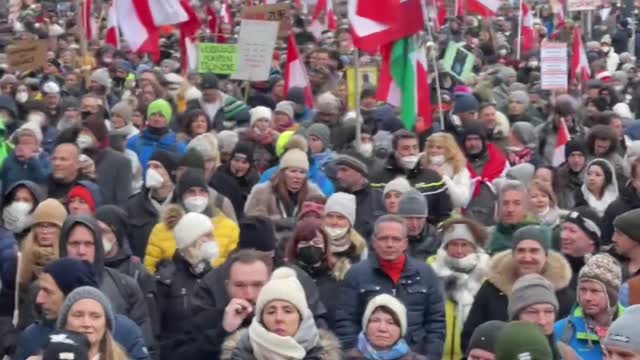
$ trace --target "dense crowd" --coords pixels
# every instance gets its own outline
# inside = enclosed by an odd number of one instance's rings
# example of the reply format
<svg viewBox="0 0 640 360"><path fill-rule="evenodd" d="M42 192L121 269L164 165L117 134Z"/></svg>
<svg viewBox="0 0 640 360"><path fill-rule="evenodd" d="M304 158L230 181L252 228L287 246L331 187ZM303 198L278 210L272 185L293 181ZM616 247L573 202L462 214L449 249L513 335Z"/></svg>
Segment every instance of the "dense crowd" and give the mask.
<svg viewBox="0 0 640 360"><path fill-rule="evenodd" d="M403 126L398 108L379 101L373 84L365 83L357 94L359 109L349 108L346 70L354 65L379 67L380 55L355 51L344 1L335 2L338 28L313 36L309 14L291 3L292 30L306 67L315 105L310 106L304 89L285 84L286 43L277 43L268 80L244 85L225 76L184 70L176 29L163 30L160 59L132 51L124 41L118 49L104 44L105 23L97 23L102 34L83 51L73 4L62 13L55 2L23 2L0 41L48 39L47 65L27 72L12 71L0 53L0 350L8 359L141 360L154 359L313 360L509 360L640 360L640 125L640 74L631 23L622 7L607 2L595 13L585 48L592 76L582 80L571 77L567 91L541 89L539 44L547 38L571 44L582 14L560 21L548 3L533 4L536 46L517 57L519 13L510 2L501 5L498 17L452 16L434 33L427 47L429 56L441 60L449 43L458 41L475 59L472 76L463 82L438 63L429 65L433 121L428 129ZM236 24L222 24L216 34L205 27L222 4L193 4L203 18L200 41L236 42L242 4L234 2L230 8ZM570 139L561 142L565 127Z"/></svg>

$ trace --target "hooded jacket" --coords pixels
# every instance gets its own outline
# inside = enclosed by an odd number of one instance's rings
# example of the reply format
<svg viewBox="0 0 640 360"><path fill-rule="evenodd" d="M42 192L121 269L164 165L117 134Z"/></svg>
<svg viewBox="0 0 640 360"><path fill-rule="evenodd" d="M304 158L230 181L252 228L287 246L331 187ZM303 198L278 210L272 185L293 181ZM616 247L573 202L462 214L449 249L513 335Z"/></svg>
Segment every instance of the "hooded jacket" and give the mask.
<svg viewBox="0 0 640 360"><path fill-rule="evenodd" d="M575 194L576 201L575 206L588 206L597 212L600 217L604 216L607 207L617 199L619 194L618 182L615 169L607 159L594 159L589 162L585 168L583 183L580 189ZM609 183L605 184L605 188L601 199L596 199L594 195L588 190L587 184L588 182L587 178L588 168L596 161L604 161L611 174L611 179Z"/></svg>
<svg viewBox="0 0 640 360"><path fill-rule="evenodd" d="M151 232L144 259L144 263L147 270L152 274L156 273L158 263L163 260L171 259L175 254L177 247L175 236L173 230L180 218L184 215L185 211L180 205L175 204L168 207L163 214L162 221L155 226ZM215 215L211 219L213 227L214 237L219 247L220 253L218 257L212 265L215 267L219 266L225 262L228 256L236 247L239 240L239 228L237 224L231 220L220 211L214 210Z"/></svg>
<svg viewBox="0 0 640 360"><path fill-rule="evenodd" d="M131 194L131 183L132 165L127 156L112 149L108 148L99 150L95 153L94 159L96 170L96 182L100 188L103 200L105 204L112 204L120 206L124 205Z"/></svg>
<svg viewBox="0 0 640 360"><path fill-rule="evenodd" d="M150 198L150 190L144 188L142 191L136 194L129 199L124 207L126 214L136 214L128 218L128 225L127 238L133 254L142 260L144 257L148 242L149 236L152 230L159 221L160 214L152 204Z"/></svg>
<svg viewBox="0 0 640 360"><path fill-rule="evenodd" d="M145 129L139 134L132 137L127 143L127 149L131 150L137 154L144 172L146 172L147 164L155 150L165 150L181 156L186 152L186 144L178 140L176 133L170 131L162 136L158 136L151 133L149 129Z"/></svg>
<svg viewBox="0 0 640 360"><path fill-rule="evenodd" d="M475 296L474 301L462 331L461 338L462 349L467 349L472 334L477 326L491 320L509 321L507 311L508 297L517 278L512 250L506 250L493 256L489 263L487 277ZM572 275L571 267L567 261L560 253L550 250L547 255L547 260L541 275L551 282L555 290L559 305L558 318L568 315L575 300L575 290L569 287Z"/></svg>
<svg viewBox="0 0 640 360"><path fill-rule="evenodd" d="M624 189L621 190L619 197L608 206L602 218L602 235L600 241L601 241L600 245L611 245L613 233L614 232L613 223L616 217L628 211L635 209L640 208L640 194L630 182L628 182Z"/></svg>
<svg viewBox="0 0 640 360"><path fill-rule="evenodd" d="M558 198L558 207L562 209L571 209L575 207L575 193L579 190L583 183L585 169L577 173L575 173L569 168L567 163L563 163L557 170L554 176L554 191Z"/></svg>
<svg viewBox="0 0 640 360"><path fill-rule="evenodd" d="M151 320L148 313L144 295L134 279L116 270L105 267L105 255L100 231L96 220L91 217L79 215L80 216L69 216L65 222L62 229L60 241L60 258L67 256L67 244L71 231L77 226L83 226L90 230L94 236L94 246L95 250L93 266L100 289L107 297L111 302L114 312L124 315L135 322L140 328L144 335L146 344L150 350L154 345Z"/></svg>
<svg viewBox="0 0 640 360"><path fill-rule="evenodd" d="M618 152L620 146L619 141L615 132L610 126L596 125L591 128L586 142L588 150L587 163L596 158L604 158L612 164L618 174L624 174L625 167L625 163L622 157ZM609 140L610 144L609 148L606 153L599 156L595 155L595 143L596 139L605 139Z"/></svg>
<svg viewBox="0 0 640 360"><path fill-rule="evenodd" d="M230 200L235 210L236 218L241 219L244 215L244 207L250 192L253 187L259 180L259 175L252 165L244 176L238 177L232 174L230 168L230 164L228 163L219 168L212 177L209 183L210 186Z"/></svg>
<svg viewBox="0 0 640 360"><path fill-rule="evenodd" d="M0 171L0 180L4 189L6 189L16 182L23 180L31 181L40 185L46 184L48 176L49 176L52 170L51 163L49 160L49 155L42 150L38 155L31 158L24 162L20 161L13 152L8 156L2 165L2 169Z"/></svg>

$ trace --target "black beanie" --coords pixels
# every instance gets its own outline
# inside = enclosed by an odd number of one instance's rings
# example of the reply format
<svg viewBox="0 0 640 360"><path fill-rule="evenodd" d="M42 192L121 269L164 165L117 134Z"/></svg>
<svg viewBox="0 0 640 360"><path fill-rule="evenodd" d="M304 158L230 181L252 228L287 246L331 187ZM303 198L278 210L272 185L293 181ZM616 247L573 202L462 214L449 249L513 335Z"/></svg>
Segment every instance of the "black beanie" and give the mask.
<svg viewBox="0 0 640 360"><path fill-rule="evenodd" d="M203 156L198 149L194 147L187 150L180 160L178 164L179 167L184 167L196 169L204 170L205 166L205 160Z"/></svg>
<svg viewBox="0 0 640 360"><path fill-rule="evenodd" d="M232 158L237 155L243 155L250 164L254 163L253 162L253 156L254 150L252 144L248 142L242 142L242 141L237 143L232 152L231 157Z"/></svg>
<svg viewBox="0 0 640 360"><path fill-rule="evenodd" d="M576 225L591 238L594 242L596 250L599 246L602 231L601 230L601 219L595 211L586 206L581 206L576 208L565 217L565 221Z"/></svg>
<svg viewBox="0 0 640 360"><path fill-rule="evenodd" d="M174 185L176 181L175 175L178 164L178 157L174 153L163 150L156 150L152 155L149 161L156 161L163 165L163 166L168 173Z"/></svg>
<svg viewBox="0 0 640 360"><path fill-rule="evenodd" d="M54 280L64 295L65 297L75 289L82 286L98 287L95 273L92 265L85 261L69 258L61 258L51 263L44 267L43 272L49 274Z"/></svg>
<svg viewBox="0 0 640 360"><path fill-rule="evenodd" d="M88 339L84 334L69 330L55 330L49 335L48 344L43 348L42 360L89 360L90 343Z"/></svg>
<svg viewBox="0 0 640 360"><path fill-rule="evenodd" d="M579 140L573 139L568 142L565 146L565 159L568 159L570 155L574 152L579 152L586 156L587 152L586 146L583 142Z"/></svg>
<svg viewBox="0 0 640 360"><path fill-rule="evenodd" d="M120 246L126 245L128 247L129 245L124 243L128 229L127 213L122 208L115 205L105 205L97 208L95 215L96 219L106 224L111 227L115 235Z"/></svg>
<svg viewBox="0 0 640 360"><path fill-rule="evenodd" d="M261 216L247 216L239 222L240 233L237 248L240 249L253 249L264 252L274 251L276 246L276 239L273 224L269 218Z"/></svg>
<svg viewBox="0 0 640 360"><path fill-rule="evenodd" d="M483 141L484 143L487 139L487 131L485 126L481 123L477 121L475 121L465 125L463 131L463 139L467 140L466 139L466 137L470 135L476 135L480 137Z"/></svg>
<svg viewBox="0 0 640 360"><path fill-rule="evenodd" d="M181 203L184 195L190 188L199 187L208 190L208 186L204 175L204 171L200 169L188 168L183 174L178 182L176 186L176 201Z"/></svg>

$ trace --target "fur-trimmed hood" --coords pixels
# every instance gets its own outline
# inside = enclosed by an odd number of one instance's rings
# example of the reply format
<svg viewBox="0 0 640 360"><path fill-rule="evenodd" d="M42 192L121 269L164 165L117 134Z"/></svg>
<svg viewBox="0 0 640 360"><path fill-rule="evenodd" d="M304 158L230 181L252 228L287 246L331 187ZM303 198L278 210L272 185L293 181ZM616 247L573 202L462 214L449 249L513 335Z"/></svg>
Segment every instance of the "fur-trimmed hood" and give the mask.
<svg viewBox="0 0 640 360"><path fill-rule="evenodd" d="M179 205L175 204L171 204L166 207L162 213L161 218L162 222L166 225L167 229L172 230L177 224L180 220L185 214L185 210Z"/></svg>
<svg viewBox="0 0 640 360"><path fill-rule="evenodd" d="M352 250L353 248L352 256L335 256L336 261L333 267L332 271L334 278L339 281L343 280L352 264L352 259L361 260L366 259L368 252L367 243L363 237L352 227L348 234L350 241L353 245Z"/></svg>
<svg viewBox="0 0 640 360"><path fill-rule="evenodd" d="M512 250L505 250L494 255L490 261L487 279L502 292L507 295L510 295L513 285L517 279L514 269L514 264ZM572 276L572 271L570 265L564 257L559 253L550 249L547 256L547 261L543 269L542 275L551 283L556 291L566 288L570 283Z"/></svg>
<svg viewBox="0 0 640 360"><path fill-rule="evenodd" d="M222 351L220 356L220 360L251 360L255 359L249 338L249 333L248 328L243 328L233 333L227 337L222 346ZM329 360L342 360L342 351L340 343L336 336L332 333L323 329L319 329L319 342L316 347L307 352L306 358L314 354L314 359Z"/></svg>

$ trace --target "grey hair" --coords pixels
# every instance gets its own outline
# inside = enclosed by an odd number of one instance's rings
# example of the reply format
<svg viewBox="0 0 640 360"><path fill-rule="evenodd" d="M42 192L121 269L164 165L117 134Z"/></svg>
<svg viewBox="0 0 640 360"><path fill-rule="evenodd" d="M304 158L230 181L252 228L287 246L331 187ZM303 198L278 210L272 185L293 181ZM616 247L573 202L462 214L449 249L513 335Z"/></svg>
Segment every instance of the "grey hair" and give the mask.
<svg viewBox="0 0 640 360"><path fill-rule="evenodd" d="M381 224L386 223L395 223L400 224L403 230L404 234L405 238L406 237L408 233L406 221L405 219L397 215L393 214L385 214L387 215L380 216L376 221L374 225L374 236L377 236L378 231Z"/></svg>
<svg viewBox="0 0 640 360"><path fill-rule="evenodd" d="M504 179L499 183L498 194L498 201L497 212L496 217L499 218L503 199L506 193L512 191L518 192L524 195L523 198L525 202L525 207L529 210L529 199L528 190L526 186L521 182L517 180L508 179Z"/></svg>

